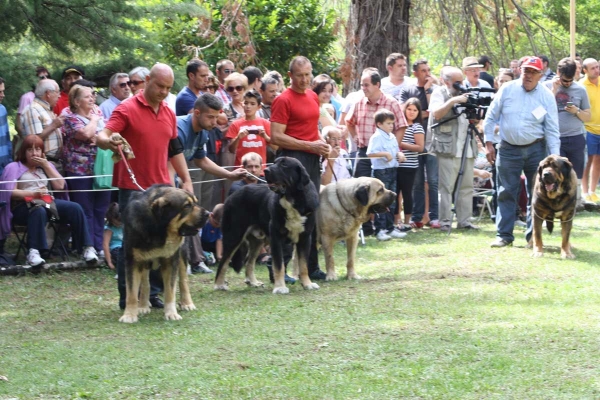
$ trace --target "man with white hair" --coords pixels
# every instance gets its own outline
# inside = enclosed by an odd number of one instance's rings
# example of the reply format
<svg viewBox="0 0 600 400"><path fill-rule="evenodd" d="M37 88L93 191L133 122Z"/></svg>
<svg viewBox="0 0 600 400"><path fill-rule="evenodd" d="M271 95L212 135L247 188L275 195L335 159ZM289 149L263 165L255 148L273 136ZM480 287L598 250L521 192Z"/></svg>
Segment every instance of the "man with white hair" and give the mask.
<svg viewBox="0 0 600 400"><path fill-rule="evenodd" d="M108 121L114 109L124 100L130 97L131 93L130 86L130 79L128 73L116 73L110 78L109 85L111 93L110 97L100 105L100 109L102 112L105 120Z"/></svg>
<svg viewBox="0 0 600 400"><path fill-rule="evenodd" d="M23 129L23 135L37 134L44 142L44 151L47 159L53 163L60 172L61 166L58 156L63 144L62 137L60 129L64 122L65 116L56 116L53 110L60 96L60 90L57 82L51 79L44 79L39 81L35 89L35 98L30 106L25 109L21 116L21 121Z"/></svg>

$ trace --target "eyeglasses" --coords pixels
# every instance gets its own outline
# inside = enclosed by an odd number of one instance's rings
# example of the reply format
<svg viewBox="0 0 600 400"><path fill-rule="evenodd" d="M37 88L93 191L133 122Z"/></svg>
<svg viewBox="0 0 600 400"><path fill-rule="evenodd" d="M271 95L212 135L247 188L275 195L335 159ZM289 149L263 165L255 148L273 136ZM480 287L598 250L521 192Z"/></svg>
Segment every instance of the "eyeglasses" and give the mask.
<svg viewBox="0 0 600 400"><path fill-rule="evenodd" d="M123 82L118 84L119 87L123 89L127 87L127 85L128 87L130 82L129 81L127 82Z"/></svg>
<svg viewBox="0 0 600 400"><path fill-rule="evenodd" d="M216 90L220 87L216 86L207 86L206 88L210 90Z"/></svg>
<svg viewBox="0 0 600 400"><path fill-rule="evenodd" d="M143 81L130 80L130 81L126 83L127 85L131 87L133 86L137 86L145 82Z"/></svg>
<svg viewBox="0 0 600 400"><path fill-rule="evenodd" d="M560 81L563 83L571 83L575 80L573 79L564 79L561 77L560 76Z"/></svg>
<svg viewBox="0 0 600 400"><path fill-rule="evenodd" d="M47 79L47 76L43 75L42 76L38 76L38 79L41 80Z"/></svg>
<svg viewBox="0 0 600 400"><path fill-rule="evenodd" d="M99 92L95 90L91 92L92 96L97 96Z"/></svg>
<svg viewBox="0 0 600 400"><path fill-rule="evenodd" d="M238 86L232 87L234 86L230 86L225 89L229 92L234 92L234 90L240 92L241 92L245 89L244 88L243 86Z"/></svg>
<svg viewBox="0 0 600 400"><path fill-rule="evenodd" d="M231 69L224 69L223 72L227 74L229 74L235 72L235 70Z"/></svg>

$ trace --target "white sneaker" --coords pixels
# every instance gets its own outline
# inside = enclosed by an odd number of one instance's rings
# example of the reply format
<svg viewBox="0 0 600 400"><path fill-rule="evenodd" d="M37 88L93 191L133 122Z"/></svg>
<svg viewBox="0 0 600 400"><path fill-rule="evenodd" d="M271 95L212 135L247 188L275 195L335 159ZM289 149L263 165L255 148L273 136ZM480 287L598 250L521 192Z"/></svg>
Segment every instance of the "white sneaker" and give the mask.
<svg viewBox="0 0 600 400"><path fill-rule="evenodd" d="M98 252L98 257L101 258L105 258L105 255L104 250L100 250L99 254Z"/></svg>
<svg viewBox="0 0 600 400"><path fill-rule="evenodd" d="M393 229L386 234L388 235L392 238L398 239L399 238L403 238L407 236L407 233L399 231L398 229Z"/></svg>
<svg viewBox="0 0 600 400"><path fill-rule="evenodd" d="M382 241L386 241L392 239L392 237L388 235L385 231L381 230L377 233L376 238L377 240Z"/></svg>
<svg viewBox="0 0 600 400"><path fill-rule="evenodd" d="M83 254L83 259L87 262L99 261L98 260L98 256L93 246L89 246L84 249Z"/></svg>
<svg viewBox="0 0 600 400"><path fill-rule="evenodd" d="M517 219L514 224L515 227L526 228L527 226L528 225L524 222L518 219Z"/></svg>
<svg viewBox="0 0 600 400"><path fill-rule="evenodd" d="M39 266L44 264L46 260L42 259L38 250L31 248L33 249L29 249L29 252L27 256L27 263L33 267Z"/></svg>

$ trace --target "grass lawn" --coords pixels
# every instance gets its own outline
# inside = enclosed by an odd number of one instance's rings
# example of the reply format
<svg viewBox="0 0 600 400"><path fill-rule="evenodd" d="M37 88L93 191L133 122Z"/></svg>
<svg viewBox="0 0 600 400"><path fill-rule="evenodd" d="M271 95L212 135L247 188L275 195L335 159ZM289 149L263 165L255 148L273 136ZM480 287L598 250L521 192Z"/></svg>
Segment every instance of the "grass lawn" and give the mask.
<svg viewBox="0 0 600 400"><path fill-rule="evenodd" d="M455 231L449 236L430 229L411 233L406 239L380 243L371 238L358 251L358 272L364 280L322 283L319 291L305 291L296 283L288 295L272 295L270 283L263 289L249 289L243 283L243 276L228 272L229 292L212 291L213 274L190 276L192 296L199 311L183 313L183 321L166 322L160 309L141 317L137 325L120 324L114 273L106 269L7 277L0 277L0 374L9 380L0 382L0 399L73 398L108 399L456 399L600 399L600 273L599 213L583 212L575 218L573 236L575 260L560 260L560 231L545 236L546 257L534 259L525 247L523 231L517 228L514 248L489 249L495 230L491 222L481 222L481 231ZM338 276L345 276L345 249L337 245ZM269 282L265 267L258 267L259 279Z"/></svg>

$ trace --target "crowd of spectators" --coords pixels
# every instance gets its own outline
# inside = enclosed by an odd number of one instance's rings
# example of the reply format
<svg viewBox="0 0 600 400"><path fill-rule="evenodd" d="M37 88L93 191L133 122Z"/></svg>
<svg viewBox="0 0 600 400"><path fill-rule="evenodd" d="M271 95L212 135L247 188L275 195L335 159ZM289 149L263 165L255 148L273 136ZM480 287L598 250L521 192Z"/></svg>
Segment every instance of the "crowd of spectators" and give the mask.
<svg viewBox="0 0 600 400"><path fill-rule="evenodd" d="M74 247L90 262L104 256L109 266L121 274L119 209L124 210L132 192L139 189L121 162L114 165L113 186L118 189L117 197L109 191L94 190L94 166L98 148L117 151L122 138L126 139L136 157L129 162L142 188L158 183L177 184L184 189L195 193L204 209L213 210L208 231L189 241L192 271L210 273L206 247L219 259L220 217L226 196L244 185L261 183L262 169L280 155L299 158L316 186L361 176L373 176L382 180L388 189L398 191L398 198L391 212L376 215L363 226L363 232L384 240L401 238L424 226L449 232L455 212L458 229L479 229L471 222L478 203L473 201L473 187L487 187L495 193L493 210L498 232L492 248L512 244L514 225L523 224L530 233L530 214L520 198L530 199L533 174L540 160L547 154L560 154L570 159L580 181L579 206L600 202L595 192L600 175L600 69L596 59L562 59L553 72L546 56L513 59L506 68L495 69L489 57L465 57L459 67L445 66L435 77L426 58L412 62L398 52L386 58L386 72L369 67L360 72L361 89L342 98L335 81L327 74L316 74L309 59L294 57L287 72L288 87L281 73L250 66L240 70L232 60L220 60L213 71L207 62L195 58L186 63L186 83L176 96L171 91L175 80L172 69L163 64L115 73L108 82L108 98L100 104L94 83L87 80L84 69L74 64L63 69L59 85L42 66L35 70L36 85L21 97L15 123L15 139L11 141L5 106L0 104L0 167L3 205L0 238L4 240L16 224L28 226L28 264L39 267L48 249L42 234L47 215L29 207L28 198L39 198L54 191L59 213L71 226ZM466 118L465 105L474 94L492 98L486 118ZM315 234L308 265L311 279L325 278L318 265ZM484 136L472 135L467 127L471 121ZM5 82L0 77L0 102L4 100ZM161 290L158 280L152 290L153 297Z"/></svg>

